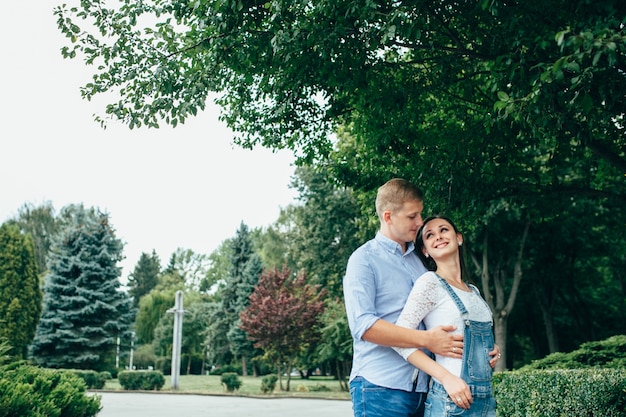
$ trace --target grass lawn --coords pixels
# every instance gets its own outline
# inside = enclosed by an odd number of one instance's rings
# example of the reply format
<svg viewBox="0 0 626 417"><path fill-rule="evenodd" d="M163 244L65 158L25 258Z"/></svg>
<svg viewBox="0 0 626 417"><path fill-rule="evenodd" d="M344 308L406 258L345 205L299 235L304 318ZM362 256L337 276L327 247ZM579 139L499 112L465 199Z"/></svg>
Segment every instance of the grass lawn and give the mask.
<svg viewBox="0 0 626 417"><path fill-rule="evenodd" d="M194 393L199 394L254 396L283 397L297 397L343 399L350 400L349 392L340 391L339 382L331 377L312 377L308 379L302 379L298 377L291 377L289 391L281 390L278 380L275 391L271 394L263 394L260 389L263 377L239 377L242 382L241 387L233 394L227 393L221 382L221 377L217 375L180 375L179 380L179 390L172 390L170 375L166 375L165 384L161 391L168 392ZM122 390L118 380L114 379L106 382L104 390ZM285 390L287 382L287 377L282 377L282 383Z"/></svg>

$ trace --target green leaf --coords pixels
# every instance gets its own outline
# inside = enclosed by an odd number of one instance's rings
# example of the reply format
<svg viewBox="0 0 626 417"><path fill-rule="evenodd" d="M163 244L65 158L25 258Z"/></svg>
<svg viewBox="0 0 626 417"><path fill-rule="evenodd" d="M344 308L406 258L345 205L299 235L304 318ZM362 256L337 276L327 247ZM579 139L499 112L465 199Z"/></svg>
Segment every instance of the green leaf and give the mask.
<svg viewBox="0 0 626 417"><path fill-rule="evenodd" d="M562 46L566 35L570 32L568 28L567 30L560 31L556 33L555 38L556 43L557 41L557 45Z"/></svg>
<svg viewBox="0 0 626 417"><path fill-rule="evenodd" d="M496 101L494 104L494 110L501 110L505 108L508 104L507 102L503 101Z"/></svg>

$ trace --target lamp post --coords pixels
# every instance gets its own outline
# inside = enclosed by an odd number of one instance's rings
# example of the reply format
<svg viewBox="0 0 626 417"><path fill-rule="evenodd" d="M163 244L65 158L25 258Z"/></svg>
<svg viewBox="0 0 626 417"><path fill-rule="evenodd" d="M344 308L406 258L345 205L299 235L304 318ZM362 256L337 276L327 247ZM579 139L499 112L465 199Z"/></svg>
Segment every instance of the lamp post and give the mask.
<svg viewBox="0 0 626 417"><path fill-rule="evenodd" d="M115 364L116 369L119 369L119 365L120 349L120 338L118 335L116 342L116 366Z"/></svg>
<svg viewBox="0 0 626 417"><path fill-rule="evenodd" d="M173 341L172 350L171 375L171 382L173 390L179 388L180 367L181 359L180 357L181 353L182 327L182 317L184 313L183 304L183 292L179 290L176 292L175 305L173 308L167 310L168 313L174 313Z"/></svg>
<svg viewBox="0 0 626 417"><path fill-rule="evenodd" d="M130 344L129 366L129 370L132 371L133 369L133 361L134 347L134 343L135 333L133 330L130 335L131 339Z"/></svg>

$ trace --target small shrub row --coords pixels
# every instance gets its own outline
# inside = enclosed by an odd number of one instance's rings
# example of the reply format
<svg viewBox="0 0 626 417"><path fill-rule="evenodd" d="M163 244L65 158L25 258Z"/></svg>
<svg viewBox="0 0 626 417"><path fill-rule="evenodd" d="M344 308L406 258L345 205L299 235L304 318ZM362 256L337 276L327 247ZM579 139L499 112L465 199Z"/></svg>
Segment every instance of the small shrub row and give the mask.
<svg viewBox="0 0 626 417"><path fill-rule="evenodd" d="M111 373L106 371L102 372L98 372L91 370L76 370L72 369L67 371L70 372L82 379L85 383L87 389L101 389L105 386L106 381L112 379Z"/></svg>
<svg viewBox="0 0 626 417"><path fill-rule="evenodd" d="M87 396L84 380L79 377L71 371L45 369L23 364L13 364L0 369L0 417L92 417L97 415L101 408L100 398L96 396Z"/></svg>
<svg viewBox="0 0 626 417"><path fill-rule="evenodd" d="M165 379L162 373L158 371L121 371L118 375L118 380L122 388L126 390L159 390L165 385Z"/></svg>
<svg viewBox="0 0 626 417"><path fill-rule="evenodd" d="M626 369L586 369L584 370L553 370L517 371L498 373L494 375L495 395L497 402L497 415L503 417L626 417Z"/></svg>

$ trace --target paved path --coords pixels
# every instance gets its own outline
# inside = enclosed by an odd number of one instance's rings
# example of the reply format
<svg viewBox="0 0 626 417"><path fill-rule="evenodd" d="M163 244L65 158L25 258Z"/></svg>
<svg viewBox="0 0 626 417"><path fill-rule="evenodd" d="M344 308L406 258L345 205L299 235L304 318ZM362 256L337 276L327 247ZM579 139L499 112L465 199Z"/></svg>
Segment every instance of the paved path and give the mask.
<svg viewBox="0 0 626 417"><path fill-rule="evenodd" d="M304 417L352 417L351 403L349 400L329 400L285 398L259 398L178 394L150 393L127 393L99 392L103 408L97 417L249 417L273 417L282 416L289 417L293 416Z"/></svg>

